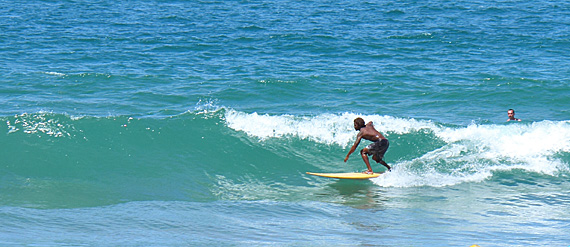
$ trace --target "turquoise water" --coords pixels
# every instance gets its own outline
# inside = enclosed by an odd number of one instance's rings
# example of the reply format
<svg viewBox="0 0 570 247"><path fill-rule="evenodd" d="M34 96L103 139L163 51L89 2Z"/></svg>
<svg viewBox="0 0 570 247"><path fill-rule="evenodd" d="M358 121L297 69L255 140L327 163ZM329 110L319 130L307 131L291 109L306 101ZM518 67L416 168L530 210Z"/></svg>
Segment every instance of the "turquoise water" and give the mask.
<svg viewBox="0 0 570 247"><path fill-rule="evenodd" d="M570 73L570 4L562 1L502 1L491 3L480 1L422 1L400 2L374 1L156 1L124 2L104 1L0 1L0 181L0 246L202 246L206 245L349 246L570 246L570 195L570 86L567 78ZM347 163L342 162L356 137L352 121L356 116L372 122L391 142L385 158L394 170L370 181L342 181L309 176L306 172L352 172L366 169L360 157L352 155ZM508 108L514 108L522 122L506 123ZM375 171L384 170L373 164Z"/></svg>

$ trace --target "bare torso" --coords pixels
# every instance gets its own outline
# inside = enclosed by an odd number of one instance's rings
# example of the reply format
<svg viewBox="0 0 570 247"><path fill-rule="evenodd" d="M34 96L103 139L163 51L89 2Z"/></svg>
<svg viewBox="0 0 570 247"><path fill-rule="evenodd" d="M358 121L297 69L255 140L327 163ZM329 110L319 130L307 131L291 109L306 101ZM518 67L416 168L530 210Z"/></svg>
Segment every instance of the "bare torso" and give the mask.
<svg viewBox="0 0 570 247"><path fill-rule="evenodd" d="M365 127L361 128L359 133L358 135L363 139L364 139L375 142L381 139L386 139L380 132L375 129L372 123L373 122L368 122Z"/></svg>

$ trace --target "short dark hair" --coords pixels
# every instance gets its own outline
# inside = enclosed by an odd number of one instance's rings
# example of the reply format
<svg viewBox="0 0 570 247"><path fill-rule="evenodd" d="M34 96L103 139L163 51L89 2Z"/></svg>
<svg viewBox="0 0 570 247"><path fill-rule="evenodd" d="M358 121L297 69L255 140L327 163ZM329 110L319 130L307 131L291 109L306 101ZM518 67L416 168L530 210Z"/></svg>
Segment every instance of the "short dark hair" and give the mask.
<svg viewBox="0 0 570 247"><path fill-rule="evenodd" d="M362 118L358 117L359 118L354 119L354 123L361 127L364 127L365 126L365 122Z"/></svg>

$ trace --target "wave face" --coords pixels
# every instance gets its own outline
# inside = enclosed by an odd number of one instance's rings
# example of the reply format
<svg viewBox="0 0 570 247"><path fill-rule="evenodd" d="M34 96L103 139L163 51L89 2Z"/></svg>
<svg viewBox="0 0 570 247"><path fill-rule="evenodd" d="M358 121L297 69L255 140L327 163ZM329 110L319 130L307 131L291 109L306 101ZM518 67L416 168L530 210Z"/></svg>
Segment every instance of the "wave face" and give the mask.
<svg viewBox="0 0 570 247"><path fill-rule="evenodd" d="M264 115L223 108L215 110L200 110L166 118L100 117L75 117L62 114L46 113L24 114L1 118L0 132L5 133L0 148L2 155L0 194L1 200L9 205L46 208L92 206L151 200L205 202L221 200L259 200L294 201L315 200L312 195L318 184L328 181L310 177L304 172L349 172L365 170L365 166L358 155L353 155L346 164L342 161L357 136L351 123L356 116L372 122L392 143L384 159L394 167L393 171L371 181L382 187L446 187L475 182L501 183L503 179L516 175L520 181L532 183L542 179L554 183L566 180L570 174L570 125L568 121L456 126L420 120L377 115L361 115L349 113L308 116L282 115ZM384 170L378 164L372 164L376 171Z"/></svg>

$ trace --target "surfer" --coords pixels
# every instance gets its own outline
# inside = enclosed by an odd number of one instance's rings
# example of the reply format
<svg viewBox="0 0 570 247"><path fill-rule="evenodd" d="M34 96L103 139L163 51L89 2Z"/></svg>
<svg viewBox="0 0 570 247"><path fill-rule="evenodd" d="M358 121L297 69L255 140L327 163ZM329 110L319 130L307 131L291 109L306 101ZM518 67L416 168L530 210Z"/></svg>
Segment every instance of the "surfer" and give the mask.
<svg viewBox="0 0 570 247"><path fill-rule="evenodd" d="M515 118L515 111L513 109L509 109L508 112L508 120L506 121L521 121L521 119Z"/></svg>
<svg viewBox="0 0 570 247"><path fill-rule="evenodd" d="M354 144L344 160L346 163L350 155L354 152L362 139L368 140L374 142L369 145L360 151L360 153L368 169L365 173L369 174L373 173L369 160L368 156L372 155L372 159L379 163L383 165L391 172L391 168L384 160L383 162L383 157L389 146L388 140L378 131L374 127L372 121L365 125L365 121L361 117L354 119L354 126L355 130L359 131L357 138Z"/></svg>

